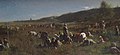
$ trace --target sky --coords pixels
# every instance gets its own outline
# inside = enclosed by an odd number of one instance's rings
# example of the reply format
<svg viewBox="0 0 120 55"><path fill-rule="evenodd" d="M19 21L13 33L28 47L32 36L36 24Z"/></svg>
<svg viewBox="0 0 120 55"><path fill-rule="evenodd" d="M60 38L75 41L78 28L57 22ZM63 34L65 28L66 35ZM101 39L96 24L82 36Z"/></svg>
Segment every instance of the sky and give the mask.
<svg viewBox="0 0 120 55"><path fill-rule="evenodd" d="M17 20L29 20L30 18L35 19L39 19L43 17L54 16L59 16L66 13L75 12L79 11L86 10L94 8L100 7L100 4L102 0L0 0L0 22L12 21ZM118 6L116 5L120 6L120 0L105 0L113 6Z"/></svg>

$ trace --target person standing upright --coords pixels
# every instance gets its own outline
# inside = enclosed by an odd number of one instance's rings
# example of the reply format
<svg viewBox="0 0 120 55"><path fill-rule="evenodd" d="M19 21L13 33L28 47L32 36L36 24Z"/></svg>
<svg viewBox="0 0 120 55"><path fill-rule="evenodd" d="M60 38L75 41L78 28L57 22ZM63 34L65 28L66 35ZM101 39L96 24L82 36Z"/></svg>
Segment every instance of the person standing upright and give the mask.
<svg viewBox="0 0 120 55"><path fill-rule="evenodd" d="M120 31L118 26L115 26L115 35L117 35L117 37L120 33L119 34Z"/></svg>

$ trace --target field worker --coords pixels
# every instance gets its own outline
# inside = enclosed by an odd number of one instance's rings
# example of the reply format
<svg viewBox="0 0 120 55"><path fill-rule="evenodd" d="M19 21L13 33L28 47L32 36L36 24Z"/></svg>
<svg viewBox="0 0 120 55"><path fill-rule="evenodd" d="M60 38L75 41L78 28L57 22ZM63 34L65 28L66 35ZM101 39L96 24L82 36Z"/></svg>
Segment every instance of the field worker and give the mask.
<svg viewBox="0 0 120 55"><path fill-rule="evenodd" d="M99 27L99 23L96 22L95 24L95 28L98 28Z"/></svg>
<svg viewBox="0 0 120 55"><path fill-rule="evenodd" d="M51 26L51 28L55 28L55 23L53 23L49 26Z"/></svg>
<svg viewBox="0 0 120 55"><path fill-rule="evenodd" d="M60 38L58 34L54 34L55 37L58 41Z"/></svg>
<svg viewBox="0 0 120 55"><path fill-rule="evenodd" d="M80 36L84 39L88 38L87 37L85 32L81 31Z"/></svg>
<svg viewBox="0 0 120 55"><path fill-rule="evenodd" d="M4 49L1 39L0 42L0 51L2 51Z"/></svg>
<svg viewBox="0 0 120 55"><path fill-rule="evenodd" d="M104 19L102 22L102 29L105 30L106 25Z"/></svg>
<svg viewBox="0 0 120 55"><path fill-rule="evenodd" d="M118 48L116 43L114 42L112 44L111 42L111 46L110 49L111 53L118 54L120 54L120 49Z"/></svg>
<svg viewBox="0 0 120 55"><path fill-rule="evenodd" d="M55 41L56 39L54 36L51 40L51 46L56 48L55 44L56 45Z"/></svg>
<svg viewBox="0 0 120 55"><path fill-rule="evenodd" d="M88 36L91 37L92 37L94 36L90 33L92 32L88 32Z"/></svg>
<svg viewBox="0 0 120 55"><path fill-rule="evenodd" d="M98 43L104 43L105 41L103 37L101 36L99 36L100 41L99 39Z"/></svg>
<svg viewBox="0 0 120 55"><path fill-rule="evenodd" d="M43 46L50 47L51 43L51 39L49 38L47 38L46 41L47 42L43 44L46 44Z"/></svg>
<svg viewBox="0 0 120 55"><path fill-rule="evenodd" d="M59 38L61 42L64 42L64 33L60 32L62 33L59 33Z"/></svg>
<svg viewBox="0 0 120 55"><path fill-rule="evenodd" d="M51 23L50 25L51 29L53 26Z"/></svg>
<svg viewBox="0 0 120 55"><path fill-rule="evenodd" d="M71 31L69 35L71 37L73 37L73 33Z"/></svg>
<svg viewBox="0 0 120 55"><path fill-rule="evenodd" d="M9 48L8 38L7 40L7 38L3 38L3 43L2 41L4 48Z"/></svg>
<svg viewBox="0 0 120 55"><path fill-rule="evenodd" d="M119 33L120 31L118 26L115 26L115 35L119 35Z"/></svg>
<svg viewBox="0 0 120 55"><path fill-rule="evenodd" d="M63 31L64 35L67 36L68 36L68 29L67 24L64 24Z"/></svg>

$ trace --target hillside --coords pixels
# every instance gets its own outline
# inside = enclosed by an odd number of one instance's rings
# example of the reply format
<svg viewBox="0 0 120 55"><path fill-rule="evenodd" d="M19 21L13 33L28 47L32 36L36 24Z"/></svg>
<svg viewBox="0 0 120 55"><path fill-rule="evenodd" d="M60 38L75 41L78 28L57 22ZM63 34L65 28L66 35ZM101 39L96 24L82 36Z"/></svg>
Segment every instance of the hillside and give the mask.
<svg viewBox="0 0 120 55"><path fill-rule="evenodd" d="M51 19L51 17L43 18L42 18L38 20L35 21L45 21L43 22L47 21L51 21L51 22L55 21L64 22L68 22L81 21L96 21L97 19L97 21L101 20L105 19L104 20L107 18L102 18L104 16L100 14L104 13L102 11L102 9L92 9L90 10L80 11L72 13L69 13L61 15L62 16L55 17ZM120 11L120 7L115 8L113 10L114 14L114 18L110 17L111 21L112 20L115 18L119 18L120 16L119 17ZM106 14L103 14L107 16L108 15L109 16L107 12ZM104 12L106 12L105 10ZM100 20L98 20L98 19L99 19ZM109 19L107 19L107 20L108 20Z"/></svg>
<svg viewBox="0 0 120 55"><path fill-rule="evenodd" d="M101 20L113 21L114 20L119 19L120 15L119 17L120 11L120 7L115 7L117 8L112 8L113 16L112 18L110 14L109 16L110 13L108 9L108 11L101 9L96 8L88 10L80 11L71 13L63 14L60 16L56 16L46 17L35 20L29 20L19 21L22 22L74 22L78 21L76 22L81 21L93 21L91 22L96 21L97 21L97 22Z"/></svg>

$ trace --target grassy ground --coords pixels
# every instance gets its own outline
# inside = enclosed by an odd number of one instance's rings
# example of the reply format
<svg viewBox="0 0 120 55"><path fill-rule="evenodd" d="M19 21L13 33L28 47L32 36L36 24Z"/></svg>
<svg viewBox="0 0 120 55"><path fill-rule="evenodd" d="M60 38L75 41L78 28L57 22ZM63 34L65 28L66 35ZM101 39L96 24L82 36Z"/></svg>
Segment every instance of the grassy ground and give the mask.
<svg viewBox="0 0 120 55"><path fill-rule="evenodd" d="M28 36L28 33L27 32L31 30L34 30L38 32L41 31L47 31L49 33L50 37L53 37L54 33L59 33L57 32L62 31L62 28L54 29L48 28L44 28L40 27L36 28L26 27L25 30L20 30L17 32L9 36L9 37L6 35L3 36L3 35L0 36L1 38L5 37L9 38L9 42L11 47L9 49L5 49L2 51L0 51L0 55L113 55L115 54L111 54L109 51L109 47L111 42L116 41L118 41L118 46L120 46L120 36L115 36L112 34L110 34L114 32L109 30L106 30L109 32L105 33L102 34L109 38L109 41L105 43L95 44L88 46L80 46L80 43L73 43L72 45L70 44L66 44L59 47L57 48L59 49L49 48L43 48L39 47L39 45L41 42L41 40L36 37ZM69 31L73 32L75 33L80 31L78 29L81 27L77 25L70 25L69 27ZM96 41L98 40L98 35L96 34L93 39ZM19 26L18 24L17 26Z"/></svg>

